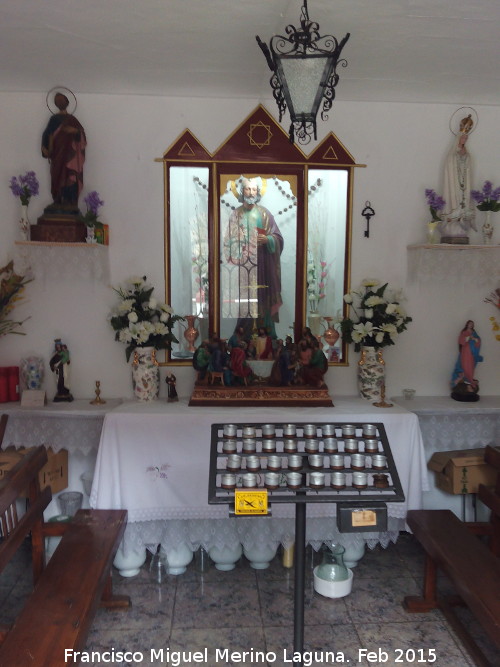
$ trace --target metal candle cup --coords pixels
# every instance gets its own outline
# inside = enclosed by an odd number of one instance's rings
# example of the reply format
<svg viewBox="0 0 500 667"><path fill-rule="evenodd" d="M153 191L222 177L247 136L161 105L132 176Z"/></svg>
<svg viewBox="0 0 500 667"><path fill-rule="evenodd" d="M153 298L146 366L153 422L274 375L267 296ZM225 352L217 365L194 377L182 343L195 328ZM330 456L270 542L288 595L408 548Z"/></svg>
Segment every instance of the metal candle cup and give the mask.
<svg viewBox="0 0 500 667"><path fill-rule="evenodd" d="M278 456L269 456L267 459L267 469L273 471L280 470L281 468L281 458Z"/></svg>
<svg viewBox="0 0 500 667"><path fill-rule="evenodd" d="M346 481L346 477L345 473L341 472L334 472L331 476L331 481L330 483L333 488L342 489L340 488L345 488Z"/></svg>
<svg viewBox="0 0 500 667"><path fill-rule="evenodd" d="M233 474L223 474L221 477L221 487L227 489L233 489L236 485L236 476Z"/></svg>
<svg viewBox="0 0 500 667"><path fill-rule="evenodd" d="M286 474L287 483L288 487L293 489L300 488L300 487L302 483L302 477L301 473L295 472L290 472Z"/></svg>
<svg viewBox="0 0 500 667"><path fill-rule="evenodd" d="M302 456L298 455L293 455L288 457L288 469L291 470L299 470L302 468L303 464Z"/></svg>
<svg viewBox="0 0 500 667"><path fill-rule="evenodd" d="M345 466L344 461L344 456L340 454L335 454L330 456L330 468L339 470L344 469Z"/></svg>
<svg viewBox="0 0 500 667"><path fill-rule="evenodd" d="M377 469L385 469L387 466L387 460L385 456L383 455L377 454L372 456L372 468Z"/></svg>
<svg viewBox="0 0 500 667"><path fill-rule="evenodd" d="M297 441L293 439L285 439L284 441L284 445L283 447L285 452L296 452L297 450Z"/></svg>
<svg viewBox="0 0 500 667"><path fill-rule="evenodd" d="M235 438L237 433L237 425L235 424L225 424L223 427L223 434L225 438Z"/></svg>
<svg viewBox="0 0 500 667"><path fill-rule="evenodd" d="M360 470L364 469L365 465L365 456L362 454L356 453L351 456L351 468L353 469Z"/></svg>
<svg viewBox="0 0 500 667"><path fill-rule="evenodd" d="M363 424L362 429L362 433L363 437L371 437L371 438L375 437L377 433L377 429L376 425L372 424Z"/></svg>
<svg viewBox="0 0 500 667"><path fill-rule="evenodd" d="M324 473L320 472L313 472L309 474L309 485L312 487L320 488L324 486L325 481L325 477Z"/></svg>
<svg viewBox="0 0 500 667"><path fill-rule="evenodd" d="M255 440L251 439L244 439L243 442L242 449L243 447L243 452L248 453L255 452L256 450L256 444Z"/></svg>
<svg viewBox="0 0 500 667"><path fill-rule="evenodd" d="M283 424L283 435L286 437L294 437L296 434L296 425L294 424Z"/></svg>
<svg viewBox="0 0 500 667"><path fill-rule="evenodd" d="M256 436L256 431L254 426L248 426L248 425L243 427L243 431L242 431L244 439L245 438L255 438Z"/></svg>
<svg viewBox="0 0 500 667"><path fill-rule="evenodd" d="M335 425L333 424L323 424L321 428L322 430L322 435L325 436L335 436Z"/></svg>
<svg viewBox="0 0 500 667"><path fill-rule="evenodd" d="M257 477L255 474L251 473L247 473L242 477L243 485L244 487L249 488L253 488L257 486Z"/></svg>
<svg viewBox="0 0 500 667"><path fill-rule="evenodd" d="M344 449L346 453L354 453L358 452L359 446L358 440L354 439L345 439L344 444Z"/></svg>
<svg viewBox="0 0 500 667"><path fill-rule="evenodd" d="M246 469L250 471L256 471L260 469L260 459L256 456L248 456L246 460Z"/></svg>
<svg viewBox="0 0 500 667"><path fill-rule="evenodd" d="M275 434L275 425L273 424L263 424L262 427L262 435L268 437L274 436Z"/></svg>
<svg viewBox="0 0 500 667"><path fill-rule="evenodd" d="M352 436L356 434L356 429L355 425L351 424L345 424L343 425L342 426L342 435L345 436Z"/></svg>
<svg viewBox="0 0 500 667"><path fill-rule="evenodd" d="M364 488L367 486L367 482L368 478L366 473L360 472L354 472L352 475L352 483L353 487L358 488Z"/></svg>
<svg viewBox="0 0 500 667"><path fill-rule="evenodd" d="M271 439L265 439L263 440L262 441L262 451L265 452L272 452L276 451L276 444L275 440Z"/></svg>
<svg viewBox="0 0 500 667"><path fill-rule="evenodd" d="M223 443L222 449L224 453L233 453L237 451L237 444L235 440L224 440Z"/></svg>
<svg viewBox="0 0 500 667"><path fill-rule="evenodd" d="M309 466L312 468L322 468L323 466L323 456L321 455L316 454L308 456L308 460Z"/></svg>
<svg viewBox="0 0 500 667"><path fill-rule="evenodd" d="M338 442L336 438L332 437L327 437L323 439L324 447L324 451L327 453L337 452L338 450Z"/></svg>
<svg viewBox="0 0 500 667"><path fill-rule="evenodd" d="M320 448L319 441L316 439L312 438L305 442L305 451L308 453L315 453L319 452Z"/></svg>
<svg viewBox="0 0 500 667"><path fill-rule="evenodd" d="M374 453L378 452L378 446L379 444L377 439L370 439L366 438L364 442L364 449L365 453Z"/></svg>
<svg viewBox="0 0 500 667"><path fill-rule="evenodd" d="M228 457L226 466L227 470L229 470L238 471L241 467L241 456L237 454L230 454Z"/></svg>
<svg viewBox="0 0 500 667"><path fill-rule="evenodd" d="M278 488L280 479L280 474L273 472L267 472L264 476L264 484L266 488L270 489L274 489Z"/></svg>
<svg viewBox="0 0 500 667"><path fill-rule="evenodd" d="M317 428L315 424L304 424L303 427L303 434L305 438L312 438L316 437L317 433Z"/></svg>

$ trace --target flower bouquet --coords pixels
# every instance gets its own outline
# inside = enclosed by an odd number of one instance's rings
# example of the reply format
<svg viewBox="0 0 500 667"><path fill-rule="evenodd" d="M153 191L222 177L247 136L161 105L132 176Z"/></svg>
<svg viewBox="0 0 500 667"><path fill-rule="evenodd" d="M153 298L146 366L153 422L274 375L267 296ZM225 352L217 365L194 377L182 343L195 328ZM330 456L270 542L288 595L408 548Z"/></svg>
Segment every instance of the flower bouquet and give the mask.
<svg viewBox="0 0 500 667"><path fill-rule="evenodd" d="M429 208L432 220L427 223L428 230L427 237L428 242L432 244L436 243L439 239L436 231L440 222L442 222L442 211L446 204L445 200L432 189L426 189L425 192L427 204Z"/></svg>
<svg viewBox="0 0 500 667"><path fill-rule="evenodd" d="M156 350L170 349L172 344L179 342L172 332L174 322L185 319L174 314L170 306L157 300L152 295L154 288L147 283L147 277L132 277L122 286L114 289L120 299L118 305L111 314L110 319L111 326L116 331L115 340L126 344L126 359L129 360L132 353L136 348L147 347L152 347Z"/></svg>
<svg viewBox="0 0 500 667"><path fill-rule="evenodd" d="M32 278L27 278L15 273L12 260L7 265L0 269L0 337L11 333L25 336L24 332L15 330L26 320L20 321L15 321L7 318L7 316L15 306L23 297L25 285L32 281Z"/></svg>
<svg viewBox="0 0 500 667"><path fill-rule="evenodd" d="M402 296L400 291L396 292L388 289L388 282L381 286L378 280L366 279L361 282L361 287L352 291L344 296L344 302L348 304L354 315L344 318L340 322L342 337L347 343L354 343L355 351L360 351L362 347L372 347L377 349L396 344L395 343L399 334L407 329L407 324L412 321L401 304Z"/></svg>
<svg viewBox="0 0 500 667"><path fill-rule="evenodd" d="M96 191L92 191L85 196L84 200L87 210L85 214L80 219L85 223L87 227L101 227L104 225L98 219L99 208L104 205L104 201L100 199L99 193Z"/></svg>
<svg viewBox="0 0 500 667"><path fill-rule="evenodd" d="M358 385L361 397L370 400L378 400L375 405L385 407L385 362L382 356L382 348L390 345L394 345L399 334L407 328L407 324L412 321L400 303L402 297L400 292L389 291L387 282L381 286L378 280L365 279L361 282L361 287L345 295L344 300L353 311L353 315L340 320L340 324L343 340L354 345L356 351L361 351L361 357L358 363Z"/></svg>
<svg viewBox="0 0 500 667"><path fill-rule="evenodd" d="M500 211L500 187L493 189L492 181L485 181L482 190L471 190L471 198L476 202L478 211L489 211L496 212Z"/></svg>
<svg viewBox="0 0 500 667"><path fill-rule="evenodd" d="M19 198L23 206L28 206L30 201L31 197L39 195L39 183L34 171L27 171L24 175L14 176L11 179L10 184L10 188L15 197Z"/></svg>

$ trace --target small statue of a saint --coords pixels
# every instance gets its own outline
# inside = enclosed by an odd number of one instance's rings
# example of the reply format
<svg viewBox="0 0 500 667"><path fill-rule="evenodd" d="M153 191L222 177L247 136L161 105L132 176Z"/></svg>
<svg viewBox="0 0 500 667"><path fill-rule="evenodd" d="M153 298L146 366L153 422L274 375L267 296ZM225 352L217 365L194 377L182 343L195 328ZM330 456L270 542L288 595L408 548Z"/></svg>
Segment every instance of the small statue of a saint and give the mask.
<svg viewBox="0 0 500 667"><path fill-rule="evenodd" d="M476 332L473 320L468 320L459 335L458 342L459 353L452 376L451 383L451 397L455 400L465 402L475 402L479 400L479 385L478 380L474 377L476 364L484 360L480 353L481 345L481 338Z"/></svg>
<svg viewBox="0 0 500 667"><path fill-rule="evenodd" d="M50 368L54 375L56 380L57 386L56 394L54 398L54 402L70 402L74 400L69 387L69 371L70 357L67 345L62 343L62 340L59 338L54 340L54 351L49 363Z"/></svg>
<svg viewBox="0 0 500 667"><path fill-rule="evenodd" d="M442 220L438 226L442 243L463 244L469 244L469 233L471 229L476 230L475 223L475 208L471 201L471 157L466 145L470 134L474 129L474 121L471 114L460 120L458 131L454 132L450 121L450 128L455 137L451 148L446 158L444 172L444 180L443 197L445 201L445 208L442 215Z"/></svg>
<svg viewBox="0 0 500 667"><path fill-rule="evenodd" d="M167 398L167 402L172 403L170 402L175 402L179 401L178 396L176 389L176 376L169 372L165 379L167 386L167 391L168 393Z"/></svg>

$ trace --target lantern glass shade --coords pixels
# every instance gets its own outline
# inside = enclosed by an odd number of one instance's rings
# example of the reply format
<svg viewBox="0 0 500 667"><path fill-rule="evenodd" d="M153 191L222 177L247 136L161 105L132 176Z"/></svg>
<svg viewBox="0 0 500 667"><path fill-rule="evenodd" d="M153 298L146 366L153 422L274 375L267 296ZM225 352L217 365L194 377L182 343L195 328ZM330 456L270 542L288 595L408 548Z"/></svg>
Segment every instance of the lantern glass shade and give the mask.
<svg viewBox="0 0 500 667"><path fill-rule="evenodd" d="M300 56L285 57L287 56L276 57L277 69L291 119L315 119L324 94L324 84L329 78L333 65L333 58L319 55L305 58Z"/></svg>

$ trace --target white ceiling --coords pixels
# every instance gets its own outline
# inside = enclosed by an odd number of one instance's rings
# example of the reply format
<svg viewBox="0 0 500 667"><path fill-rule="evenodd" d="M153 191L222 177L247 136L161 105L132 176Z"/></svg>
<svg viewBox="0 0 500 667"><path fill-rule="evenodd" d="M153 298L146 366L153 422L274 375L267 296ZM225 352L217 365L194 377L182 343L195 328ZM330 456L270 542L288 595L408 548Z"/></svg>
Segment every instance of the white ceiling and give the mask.
<svg viewBox="0 0 500 667"><path fill-rule="evenodd" d="M287 24L299 25L301 0L0 0L0 91L46 92L57 84L81 93L137 94L177 96L255 98L256 102L270 98L269 69L254 36L258 35L267 43L273 34L283 33ZM349 67L341 69L336 99L359 101L392 101L500 104L500 0L308 0L309 17L320 24L320 34L334 34L339 40L349 31L351 36L343 51Z"/></svg>

